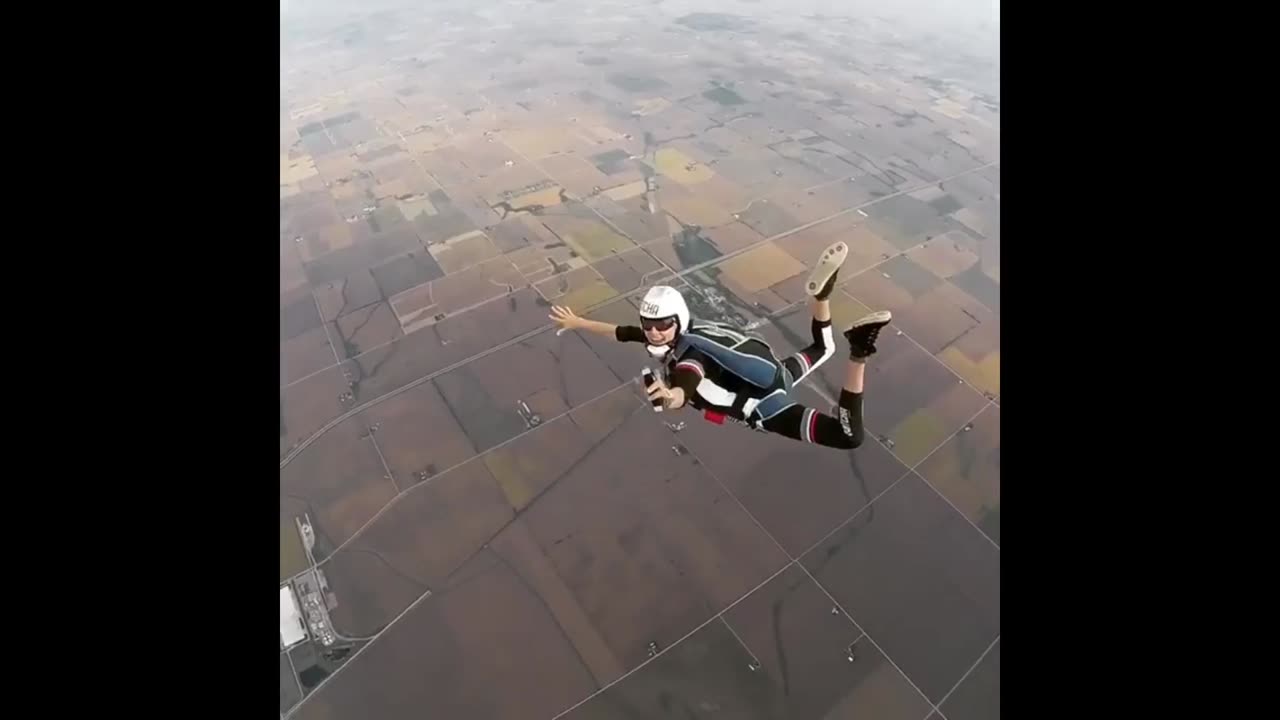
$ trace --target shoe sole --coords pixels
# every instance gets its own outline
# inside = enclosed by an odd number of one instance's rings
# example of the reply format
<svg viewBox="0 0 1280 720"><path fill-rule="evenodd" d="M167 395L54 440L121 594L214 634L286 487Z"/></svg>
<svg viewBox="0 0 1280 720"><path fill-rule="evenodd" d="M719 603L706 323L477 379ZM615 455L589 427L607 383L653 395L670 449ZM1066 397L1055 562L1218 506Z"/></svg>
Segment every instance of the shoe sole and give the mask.
<svg viewBox="0 0 1280 720"><path fill-rule="evenodd" d="M848 332L860 327L874 324L883 323L888 324L892 319L892 315L890 311L885 310L872 313L854 322L846 332Z"/></svg>
<svg viewBox="0 0 1280 720"><path fill-rule="evenodd" d="M805 289L810 296L816 296L833 274L840 268L847 258L848 254L848 245L843 242L836 242L824 250L815 269L811 273Z"/></svg>

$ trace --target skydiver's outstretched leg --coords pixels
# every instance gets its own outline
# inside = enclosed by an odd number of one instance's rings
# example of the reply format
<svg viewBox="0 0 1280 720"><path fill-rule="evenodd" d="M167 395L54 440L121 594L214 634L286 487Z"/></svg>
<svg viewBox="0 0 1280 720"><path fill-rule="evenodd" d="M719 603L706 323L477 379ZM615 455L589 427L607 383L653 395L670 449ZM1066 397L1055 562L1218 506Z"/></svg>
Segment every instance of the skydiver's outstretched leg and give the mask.
<svg viewBox="0 0 1280 720"><path fill-rule="evenodd" d="M848 246L843 242L837 242L825 248L806 285L806 291L813 297L811 329L813 344L788 357L783 361L793 380L793 384L798 384L832 356L835 350L830 310L829 297L833 291L840 267L848 256Z"/></svg>
<svg viewBox="0 0 1280 720"><path fill-rule="evenodd" d="M866 316L856 322L844 334L850 345L850 355L845 382L836 408L838 419L802 405L792 405L761 423L762 429L802 441L840 449L858 448L863 442L862 394L866 359L876 352L875 341L880 330L892 320L889 311L881 311Z"/></svg>

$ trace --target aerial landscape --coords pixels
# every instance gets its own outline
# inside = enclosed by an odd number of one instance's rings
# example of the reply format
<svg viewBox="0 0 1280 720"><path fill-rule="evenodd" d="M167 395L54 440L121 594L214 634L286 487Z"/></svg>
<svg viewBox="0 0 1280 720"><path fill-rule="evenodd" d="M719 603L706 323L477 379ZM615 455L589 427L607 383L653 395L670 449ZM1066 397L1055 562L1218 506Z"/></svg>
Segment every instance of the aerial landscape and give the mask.
<svg viewBox="0 0 1280 720"><path fill-rule="evenodd" d="M282 2L280 44L280 717L322 719L871 718L878 720L977 720L1000 717L1000 167L999 6L988 1L554 0ZM788 354L810 342L804 282L820 251L838 239L850 246L831 305L837 329L875 309L894 313L867 368L866 443L844 452L706 420L694 409L652 413L638 378L649 359L641 347L582 332L556 333L549 307L567 305L589 319L636 325L640 296L655 283L680 288L696 317L733 324ZM793 392L796 401L826 411L841 392L843 362L834 361Z"/></svg>

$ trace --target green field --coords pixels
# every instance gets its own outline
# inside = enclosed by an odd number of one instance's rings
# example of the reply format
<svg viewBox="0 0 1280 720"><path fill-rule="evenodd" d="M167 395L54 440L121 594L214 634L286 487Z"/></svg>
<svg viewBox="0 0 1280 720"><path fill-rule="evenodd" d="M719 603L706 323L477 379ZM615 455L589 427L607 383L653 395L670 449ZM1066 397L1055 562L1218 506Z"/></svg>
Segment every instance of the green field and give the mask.
<svg viewBox="0 0 1280 720"><path fill-rule="evenodd" d="M280 563L281 583L308 568L309 563L302 540L294 520L290 518L282 520L280 530Z"/></svg>

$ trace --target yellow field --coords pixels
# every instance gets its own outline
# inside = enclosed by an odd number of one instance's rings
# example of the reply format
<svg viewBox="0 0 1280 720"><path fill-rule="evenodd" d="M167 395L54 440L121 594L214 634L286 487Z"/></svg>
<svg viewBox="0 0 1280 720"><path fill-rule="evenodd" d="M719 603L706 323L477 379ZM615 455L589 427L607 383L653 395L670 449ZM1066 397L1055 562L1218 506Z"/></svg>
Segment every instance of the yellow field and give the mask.
<svg viewBox="0 0 1280 720"><path fill-rule="evenodd" d="M978 390L996 395L1000 394L1000 351L996 350L984 356L975 362L955 346L950 346L942 350L937 357Z"/></svg>
<svg viewBox="0 0 1280 720"><path fill-rule="evenodd" d="M562 276L546 279L535 286L545 299L556 304L578 309L590 307L604 302L618 295L618 291L613 288L592 269L584 268L573 270ZM568 289L562 292L559 287L568 282Z"/></svg>
<svg viewBox="0 0 1280 720"><path fill-rule="evenodd" d="M768 242L743 254L730 259L720 265L722 272L747 291L753 292L765 289L806 270L804 265L786 253L773 242Z"/></svg>
<svg viewBox="0 0 1280 720"><path fill-rule="evenodd" d="M545 127L541 128L520 129L503 132L500 139L509 147L530 158L536 159L559 153L567 153L575 150L575 138L568 129L561 127Z"/></svg>
<svg viewBox="0 0 1280 720"><path fill-rule="evenodd" d="M930 408L923 408L914 412L890 431L889 436L894 442L893 454L909 466L913 466L925 458L932 450L945 441L956 428L949 428Z"/></svg>
<svg viewBox="0 0 1280 720"><path fill-rule="evenodd" d="M311 156L305 155L299 158L291 159L283 153L280 157L280 185L295 185L311 177L316 177L319 173Z"/></svg>
<svg viewBox="0 0 1280 720"><path fill-rule="evenodd" d="M657 151L655 158L655 165L658 172L684 185L695 184L705 182L715 177L715 173L703 163L696 163L693 159L673 148L664 148Z"/></svg>
<svg viewBox="0 0 1280 720"><path fill-rule="evenodd" d="M581 256L592 262L635 247L634 243L597 221L571 217L547 218L547 224L552 227L561 238Z"/></svg>
<svg viewBox="0 0 1280 720"><path fill-rule="evenodd" d="M509 203L512 208L518 208L536 205L544 207L550 207L562 204L560 195L561 189L559 186L553 186L548 188L532 192L512 198Z"/></svg>
<svg viewBox="0 0 1280 720"><path fill-rule="evenodd" d="M602 193L611 200L618 201L629 199L644 194L646 187L646 181L640 180L615 187L607 190Z"/></svg>
<svg viewBox="0 0 1280 720"><path fill-rule="evenodd" d="M575 308L583 308L595 306L617 296L618 292L609 285L602 279L598 279L585 286L572 290L559 298L556 303Z"/></svg>
<svg viewBox="0 0 1280 720"><path fill-rule="evenodd" d="M727 210L703 198L694 196L680 196L672 198L662 198L662 209L686 224L695 225L705 228L712 228L733 222L733 217Z"/></svg>
<svg viewBox="0 0 1280 720"><path fill-rule="evenodd" d="M642 116L654 115L665 110L671 106L671 102L660 96L655 98L649 98L636 101L633 111L634 114Z"/></svg>
<svg viewBox="0 0 1280 720"><path fill-rule="evenodd" d="M473 231L442 243L429 246L428 250L445 273L449 274L498 256L499 252L492 242L483 232Z"/></svg>

